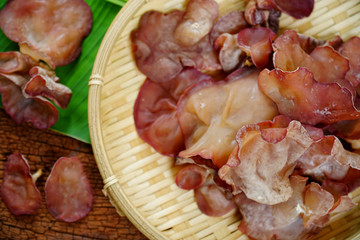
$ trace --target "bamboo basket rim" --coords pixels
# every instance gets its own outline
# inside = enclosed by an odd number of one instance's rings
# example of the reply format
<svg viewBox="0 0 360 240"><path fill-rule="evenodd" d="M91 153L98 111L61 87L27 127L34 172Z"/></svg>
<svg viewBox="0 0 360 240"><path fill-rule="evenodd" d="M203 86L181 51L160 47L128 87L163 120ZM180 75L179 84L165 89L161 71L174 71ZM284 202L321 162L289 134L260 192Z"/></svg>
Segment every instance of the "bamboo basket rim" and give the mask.
<svg viewBox="0 0 360 240"><path fill-rule="evenodd" d="M103 39L95 59L91 76L88 84L89 88L88 107L89 130L94 156L104 183L103 191L104 195L108 197L111 203L116 209L119 215L125 215L147 238L152 239L166 240L169 239L165 234L154 226L140 214L139 210L134 208L129 198L123 189L116 176L117 174L109 162L108 154L105 148L103 134L101 127L100 110L100 105L101 91L104 85L104 76L106 67L111 56L111 53L119 36L126 26L125 24L142 5L150 2L152 0L129 0L121 9L108 29ZM359 238L360 231L352 235L355 239Z"/></svg>

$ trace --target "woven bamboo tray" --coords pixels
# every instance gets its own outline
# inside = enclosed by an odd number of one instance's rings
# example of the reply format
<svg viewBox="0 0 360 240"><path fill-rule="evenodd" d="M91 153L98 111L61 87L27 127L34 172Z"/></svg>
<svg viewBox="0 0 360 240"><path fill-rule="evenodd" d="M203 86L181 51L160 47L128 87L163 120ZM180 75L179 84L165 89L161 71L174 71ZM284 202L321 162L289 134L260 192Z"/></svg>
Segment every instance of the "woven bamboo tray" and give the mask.
<svg viewBox="0 0 360 240"><path fill-rule="evenodd" d="M133 61L130 45L129 33L137 27L140 15L149 10L168 11L174 9L184 9L184 0L130 0L121 10L108 30L99 50L89 82L89 121L91 140L96 161L104 182L103 190L120 214L124 214L132 221L135 226L151 239L248 239L237 229L240 219L239 213L232 212L223 217L216 218L203 215L198 209L193 196L193 192L179 189L174 182L178 167L174 167L173 160L158 154L138 137L133 123L133 107L139 88L146 77L138 71ZM327 40L336 35L341 35L345 40L360 33L360 0L316 0L314 11L310 17L302 20L295 20L283 14L280 23L281 29L294 29L299 32ZM316 239L360 239L360 215L359 206L348 212L332 216L331 220ZM244 0L218 0L220 7L220 14L224 14L236 9L244 9ZM352 193L352 197L356 202L360 202L360 189Z"/></svg>

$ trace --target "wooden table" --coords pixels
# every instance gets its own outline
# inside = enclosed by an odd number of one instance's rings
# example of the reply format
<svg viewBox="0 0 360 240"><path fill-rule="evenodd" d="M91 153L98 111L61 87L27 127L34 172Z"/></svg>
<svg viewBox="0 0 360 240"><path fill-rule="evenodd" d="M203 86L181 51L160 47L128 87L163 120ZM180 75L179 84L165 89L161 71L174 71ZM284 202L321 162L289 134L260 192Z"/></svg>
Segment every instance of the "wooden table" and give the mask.
<svg viewBox="0 0 360 240"><path fill-rule="evenodd" d="M15 216L10 213L1 199L0 202L0 239L126 239L148 239L125 217L121 217L103 194L101 190L103 186L102 179L97 167L92 151L91 145L76 140L62 135L49 130L38 130L26 124L22 125L16 125L1 108L0 113L0 184L2 181L4 164L10 154L16 152L23 154L28 161L31 167L32 173L41 168L44 174L38 179L37 184L38 188L42 195L42 206L33 215L23 216ZM44 185L53 165L58 158L62 156L74 156L78 156L82 162L93 189L94 196L93 207L89 214L84 218L74 223L67 223L57 220L50 215L45 204Z"/></svg>

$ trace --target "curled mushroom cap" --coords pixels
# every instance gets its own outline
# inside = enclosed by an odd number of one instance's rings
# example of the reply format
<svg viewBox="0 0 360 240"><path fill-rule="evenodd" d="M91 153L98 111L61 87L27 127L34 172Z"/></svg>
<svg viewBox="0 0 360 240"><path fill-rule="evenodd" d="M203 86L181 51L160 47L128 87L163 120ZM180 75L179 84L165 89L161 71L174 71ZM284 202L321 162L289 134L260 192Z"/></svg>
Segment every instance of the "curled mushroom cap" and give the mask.
<svg viewBox="0 0 360 240"><path fill-rule="evenodd" d="M149 11L142 15L139 24L139 28L131 32L131 38L133 55L138 69L154 82L166 82L174 78L182 71L184 67L193 67L201 72L214 73L222 69L218 61L217 55L210 42L210 33L207 33L202 39L197 38L204 33L202 27L198 24L201 30L199 33L201 35L194 34L188 37L193 44L188 46L179 43L175 36L175 32L180 23L187 23L185 16L185 12L179 10L175 10L166 14L158 11ZM177 38L182 36L179 31ZM182 42L186 40L182 39Z"/></svg>
<svg viewBox="0 0 360 240"><path fill-rule="evenodd" d="M0 13L0 26L6 36L11 40L19 43L21 52L29 55L38 60L41 59L48 63L52 68L65 65L71 62L80 54L82 41L90 32L92 25L92 16L91 9L84 0L49 0L45 1L31 0L24 1L20 0L8 1Z"/></svg>
<svg viewBox="0 0 360 240"><path fill-rule="evenodd" d="M213 0L190 0L187 5L183 19L179 23L174 32L174 36L176 41L180 44L184 46L191 46L197 43L211 31L213 24L219 13L219 7L217 2Z"/></svg>
<svg viewBox="0 0 360 240"><path fill-rule="evenodd" d="M58 82L61 80L56 76L56 73L44 64L37 62L29 56L16 51L8 52L0 53L0 92L2 96L2 105L7 113L16 123L21 124L25 122L31 122L33 126L39 129L45 129L51 127L57 122L59 115L57 108L53 105L51 101L58 106L66 109L72 96L72 92L70 88Z"/></svg>
<svg viewBox="0 0 360 240"><path fill-rule="evenodd" d="M4 174L3 181L1 187L1 196L5 204L10 211L12 213L16 215L31 214L35 212L41 205L41 197L40 193L35 184L36 180L41 174L41 170L39 170L32 176L30 172L30 167L26 159L22 155L18 153L14 153L9 156L4 166Z"/></svg>
<svg viewBox="0 0 360 240"><path fill-rule="evenodd" d="M209 216L219 217L224 215L236 208L235 202L234 202L233 198L227 198L226 192L220 187L216 184L204 184L194 190L195 198L198 206L201 212Z"/></svg>
<svg viewBox="0 0 360 240"><path fill-rule="evenodd" d="M257 68L262 69L266 67L269 61L269 57L273 51L272 46L272 42L276 37L276 35L271 29L262 27L256 28L246 28L240 31L238 35L238 42L240 49L247 53L251 58L254 64Z"/></svg>
<svg viewBox="0 0 360 240"><path fill-rule="evenodd" d="M30 79L23 88L23 93L24 91L26 97L33 97L42 96L47 98L53 101L58 106L65 109L68 105L72 97L72 93L71 89L64 85L58 83L59 79L54 72L37 66L30 69L29 73L31 77Z"/></svg>
<svg viewBox="0 0 360 240"><path fill-rule="evenodd" d="M275 40L273 46L275 51L274 58L274 65L275 67L284 71L294 71L299 67L307 68L314 75L314 79L318 82L325 83L338 83L340 86L345 87L354 94L353 85L346 79L346 75L349 70L349 60L340 54L331 47L332 42L327 42L317 46L316 45L321 43L321 42L299 34L292 30L287 30Z"/></svg>
<svg viewBox="0 0 360 240"><path fill-rule="evenodd" d="M293 193L287 201L274 205L261 204L251 199L247 198L245 194L239 194L235 196L235 201L238 206L243 218L238 228L251 239L280 239L284 240L303 239L310 239L321 231L321 229L330 219L330 212L334 202L333 196L314 182L306 185L307 178L297 175L292 175L290 178L290 183L293 190Z"/></svg>
<svg viewBox="0 0 360 240"><path fill-rule="evenodd" d="M86 176L80 159L76 157L63 157L58 159L54 165L45 185L45 196L48 209L51 214L57 219L67 222L73 222L78 220L87 215L91 208L93 200L93 195L91 186Z"/></svg>
<svg viewBox="0 0 360 240"><path fill-rule="evenodd" d="M180 170L176 177L176 183L178 187L186 190L190 190L195 189L201 186L206 180L209 175L209 173L205 168L195 164L192 164L187 166Z"/></svg>
<svg viewBox="0 0 360 240"><path fill-rule="evenodd" d="M176 182L177 186L183 189L188 190L194 190L194 194L196 202L200 211L205 214L209 216L214 216L219 217L224 215L236 208L236 206L232 196L227 190L226 187L221 185L220 180L215 173L213 169L203 165L197 159L183 159L181 160L177 159L181 165L181 161L190 163L190 162L194 161L194 163L186 166L179 171L176 178Z"/></svg>
<svg viewBox="0 0 360 240"><path fill-rule="evenodd" d="M231 155L230 162L220 168L219 173L220 178L232 186L234 195L238 193L240 189L248 198L260 203L272 205L280 203L288 200L293 192L291 186L289 178L295 167L297 159L303 154L313 141L309 136L307 132L300 122L292 120L287 127L280 126L275 122L269 129L265 124L259 125L249 124L239 129L236 138L238 148L236 152Z"/></svg>
<svg viewBox="0 0 360 240"><path fill-rule="evenodd" d="M337 82L327 83L317 82L314 78L314 74L307 69L301 67L291 72L275 69L271 71L266 69L261 72L258 79L259 88L270 98L276 103L280 113L306 124L315 125L319 123L331 124L343 120L350 120L360 118L360 112L356 105L352 92L346 87L340 86Z"/></svg>
<svg viewBox="0 0 360 240"><path fill-rule="evenodd" d="M169 156L176 156L184 147L184 140L177 118L177 108L176 104L183 93L192 85L205 79L213 80L210 77L193 68L186 68L174 78L165 83L154 82L148 78L141 87L134 106L134 120L137 132L140 137L154 148L159 153Z"/></svg>
<svg viewBox="0 0 360 240"><path fill-rule="evenodd" d="M0 72L9 74L14 72L27 73L30 69L33 66L37 64L34 59L28 56L16 51L10 51L8 52L1 52L0 55Z"/></svg>
<svg viewBox="0 0 360 240"><path fill-rule="evenodd" d="M245 76L242 76L229 82L200 82L187 91L181 98L178 103L177 108L178 117L181 129L184 135L186 149L179 153L179 157L189 157L200 156L206 159L211 159L216 166L220 168L226 163L231 152L236 145L234 140L236 133L240 127L253 122L258 122L271 119L277 114L277 110L269 99L262 94L257 85L258 71L254 71ZM263 106L259 109L257 106Z"/></svg>
<svg viewBox="0 0 360 240"><path fill-rule="evenodd" d="M277 6L282 11L297 19L302 19L300 18L308 17L312 12L314 8L314 0L305 0L301 1L291 0L273 0L274 2Z"/></svg>

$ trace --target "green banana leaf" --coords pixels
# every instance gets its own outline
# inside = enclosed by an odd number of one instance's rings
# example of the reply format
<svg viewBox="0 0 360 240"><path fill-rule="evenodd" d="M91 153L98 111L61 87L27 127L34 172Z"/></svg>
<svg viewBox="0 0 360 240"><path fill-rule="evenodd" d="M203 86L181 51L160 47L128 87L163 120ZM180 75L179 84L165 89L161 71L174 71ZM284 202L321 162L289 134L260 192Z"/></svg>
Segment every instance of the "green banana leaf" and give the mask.
<svg viewBox="0 0 360 240"><path fill-rule="evenodd" d="M88 81L91 74L96 55L103 38L108 28L120 9L125 4L125 0L110 0L106 1L102 0L85 0L92 9L93 17L93 25L90 33L83 43L82 48L82 53L75 61L68 65L56 68L56 73L59 78L61 83L69 87L73 91L73 96L67 109L59 109L59 120L51 129L84 142L90 143L88 120ZM18 44L13 42L7 38L0 29L0 52L13 51L18 51L19 49ZM6 1L0 0L0 9L4 6Z"/></svg>

